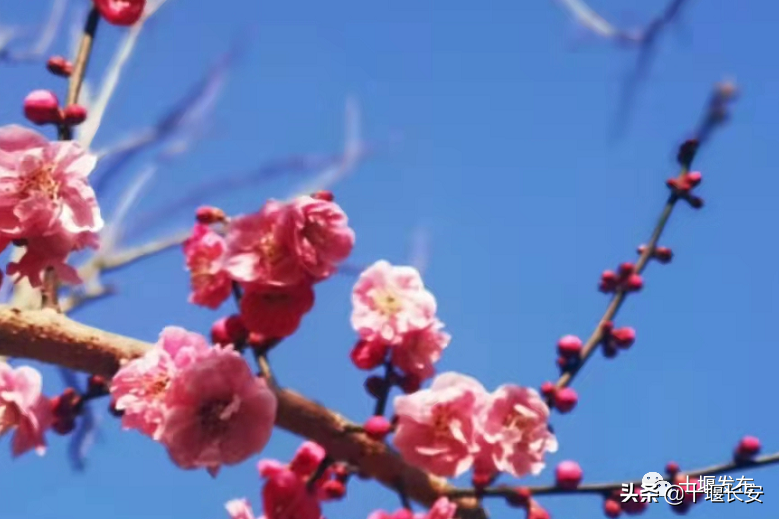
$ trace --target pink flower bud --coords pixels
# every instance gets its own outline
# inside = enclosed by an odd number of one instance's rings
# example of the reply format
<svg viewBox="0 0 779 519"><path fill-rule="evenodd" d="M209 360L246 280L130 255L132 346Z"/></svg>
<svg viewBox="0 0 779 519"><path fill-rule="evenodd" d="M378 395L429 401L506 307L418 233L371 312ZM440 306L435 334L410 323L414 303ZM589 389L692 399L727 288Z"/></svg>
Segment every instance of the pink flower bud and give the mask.
<svg viewBox="0 0 779 519"><path fill-rule="evenodd" d="M81 105L76 104L72 104L63 109L62 118L65 125L72 126L76 126L84 122L87 117L87 109Z"/></svg>
<svg viewBox="0 0 779 519"><path fill-rule="evenodd" d="M355 366L359 369L366 370L371 370L381 365L385 360L389 348L387 344L381 341L373 341L359 340L350 353L350 357Z"/></svg>
<svg viewBox="0 0 779 519"><path fill-rule="evenodd" d="M52 74L63 77L69 77L72 73L73 66L67 59L62 56L52 56L47 62L47 68Z"/></svg>
<svg viewBox="0 0 779 519"><path fill-rule="evenodd" d="M103 18L110 24L120 26L129 26L135 24L141 17L145 8L146 0L94 0L95 6Z"/></svg>
<svg viewBox="0 0 779 519"><path fill-rule="evenodd" d="M381 441L392 431L392 424L383 416L373 416L367 420L363 426L366 434L373 439L377 441Z"/></svg>
<svg viewBox="0 0 779 519"><path fill-rule="evenodd" d="M756 436L744 436L737 445L735 456L738 460L747 460L757 455L761 449L761 442Z"/></svg>
<svg viewBox="0 0 779 519"><path fill-rule="evenodd" d="M230 315L232 316L222 318L213 323L211 330L211 336L213 344L219 344L223 345L232 344L240 344L246 341L248 333L239 315Z"/></svg>
<svg viewBox="0 0 779 519"><path fill-rule="evenodd" d="M563 414L567 413L574 409L578 401L578 395L574 389L567 387L566 388L562 388L556 391L554 398L554 406Z"/></svg>
<svg viewBox="0 0 779 519"><path fill-rule="evenodd" d="M56 95L52 91L46 90L36 90L29 93L24 100L24 116L34 124L41 125L59 123L60 121L59 101Z"/></svg>
<svg viewBox="0 0 779 519"><path fill-rule="evenodd" d="M606 516L613 519L617 518L621 515L622 511L621 505L618 501L611 499L606 499L604 502L604 512Z"/></svg>
<svg viewBox="0 0 779 519"><path fill-rule="evenodd" d="M689 184L694 187L701 183L702 177L701 173L697 171L696 171L686 174L685 177L686 179Z"/></svg>
<svg viewBox="0 0 779 519"><path fill-rule="evenodd" d="M630 327L623 327L614 330L611 332L611 336L615 344L619 347L625 349L629 348L635 341L636 333L634 329Z"/></svg>
<svg viewBox="0 0 779 519"><path fill-rule="evenodd" d="M532 504L528 510L527 519L550 519L550 515L547 511L536 504Z"/></svg>
<svg viewBox="0 0 779 519"><path fill-rule="evenodd" d="M556 483L558 487L569 490L574 489L579 485L583 477L583 472L579 464L574 461L566 460L568 461L563 461L558 464L555 471Z"/></svg>
<svg viewBox="0 0 779 519"><path fill-rule="evenodd" d="M634 291L640 291L643 286L643 282L642 277L638 274L632 274L626 279L625 286L626 290L633 292Z"/></svg>
<svg viewBox="0 0 779 519"><path fill-rule="evenodd" d="M578 356L581 351L583 344L581 340L577 336L571 335L567 335L560 338L557 345L558 347L558 352L565 357L571 357Z"/></svg>
<svg viewBox="0 0 779 519"><path fill-rule="evenodd" d="M540 390L541 394L542 394L547 397L551 397L556 391L556 387L553 382L547 381L541 384Z"/></svg>

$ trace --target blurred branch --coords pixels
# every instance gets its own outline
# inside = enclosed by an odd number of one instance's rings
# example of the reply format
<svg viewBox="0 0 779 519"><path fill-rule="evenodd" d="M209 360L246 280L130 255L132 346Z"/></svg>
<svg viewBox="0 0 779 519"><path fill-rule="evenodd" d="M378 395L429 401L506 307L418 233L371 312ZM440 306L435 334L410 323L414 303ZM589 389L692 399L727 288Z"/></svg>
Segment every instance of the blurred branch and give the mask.
<svg viewBox="0 0 779 519"><path fill-rule="evenodd" d="M625 30L614 26L592 9L582 0L554 0L571 15L578 24L594 34L621 46L637 50L636 62L623 83L617 109L614 132L618 136L626 126L637 92L646 76L655 54L657 41L666 28L672 24L679 16L682 8L688 0L670 0L664 9L643 27L635 30Z"/></svg>
<svg viewBox="0 0 779 519"><path fill-rule="evenodd" d="M45 55L50 47L59 29L63 19L66 8L67 0L53 0L46 23L42 26L36 41L27 49L19 51L13 51L8 48L11 43L20 36L23 32L12 28L6 28L0 29L0 61L16 63L32 62L37 61Z"/></svg>

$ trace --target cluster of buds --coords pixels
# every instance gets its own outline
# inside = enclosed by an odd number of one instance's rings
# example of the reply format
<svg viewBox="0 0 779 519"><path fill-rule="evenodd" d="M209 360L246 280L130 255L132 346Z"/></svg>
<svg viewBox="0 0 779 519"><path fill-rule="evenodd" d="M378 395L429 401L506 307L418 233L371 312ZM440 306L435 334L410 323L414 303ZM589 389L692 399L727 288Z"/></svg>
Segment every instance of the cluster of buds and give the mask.
<svg viewBox="0 0 779 519"><path fill-rule="evenodd" d="M602 333L601 344L605 358L612 358L616 356L619 349L625 350L631 347L635 341L636 333L634 329L630 327L615 328L611 321L606 321L601 326Z"/></svg>
<svg viewBox="0 0 779 519"><path fill-rule="evenodd" d="M34 124L39 125L56 124L54 125L75 126L81 124L87 119L87 109L81 105L74 104L61 108L56 94L49 90L36 90L31 92L25 97L23 105L25 117Z"/></svg>
<svg viewBox="0 0 779 519"><path fill-rule="evenodd" d="M640 291L643 286L643 281L634 264L629 262L625 262L620 265L617 272L610 270L605 270L601 276L599 286L599 290L604 293L613 293L618 291L627 292L633 292Z"/></svg>
<svg viewBox="0 0 779 519"><path fill-rule="evenodd" d="M554 383L547 381L542 384L540 388L540 392L546 399L549 406L556 408L559 412L564 414L573 410L578 402L578 395L574 389L569 387L564 387L558 388Z"/></svg>
<svg viewBox="0 0 779 519"><path fill-rule="evenodd" d="M678 177L667 179L666 184L676 196L688 202L692 208L697 209L703 207L703 199L693 194L692 189L701 183L702 177L700 172L695 171L693 172L686 172Z"/></svg>
<svg viewBox="0 0 779 519"><path fill-rule="evenodd" d="M673 254L671 249L667 247L661 246L657 246L652 249L652 251L649 257L655 260L662 264L667 264L672 260ZM638 247L637 252L642 256L647 250L647 246L642 244Z"/></svg>

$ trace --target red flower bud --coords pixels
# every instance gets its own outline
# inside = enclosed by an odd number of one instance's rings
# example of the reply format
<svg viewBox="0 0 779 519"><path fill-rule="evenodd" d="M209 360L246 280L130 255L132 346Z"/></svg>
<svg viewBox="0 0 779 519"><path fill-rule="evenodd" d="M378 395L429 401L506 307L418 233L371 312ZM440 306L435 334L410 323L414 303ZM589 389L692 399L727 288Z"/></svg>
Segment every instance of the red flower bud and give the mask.
<svg viewBox="0 0 779 519"><path fill-rule="evenodd" d="M334 201L334 196L332 192L325 190L321 190L312 194L311 197L317 199L330 202Z"/></svg>
<svg viewBox="0 0 779 519"><path fill-rule="evenodd" d="M509 506L516 507L527 507L530 501L531 497L531 491L526 487L517 487L511 495L507 496L506 501Z"/></svg>
<svg viewBox="0 0 779 519"><path fill-rule="evenodd" d="M379 341L373 341L359 340L350 353L350 357L352 361L358 369L367 370L371 370L381 365L385 360L389 348L387 344Z"/></svg>
<svg viewBox="0 0 779 519"><path fill-rule="evenodd" d="M625 262L620 265L618 270L619 272L619 276L624 278L635 272L635 267L633 263L629 262Z"/></svg>
<svg viewBox="0 0 779 519"><path fill-rule="evenodd" d="M611 499L606 499L604 502L604 512L606 516L613 519L617 518L621 515L622 511L621 505L618 501Z"/></svg>
<svg viewBox="0 0 779 519"><path fill-rule="evenodd" d="M217 223L225 222L227 218L223 210L219 208L210 206L201 206L196 211L196 220L200 223L206 225L211 225Z"/></svg>
<svg viewBox="0 0 779 519"><path fill-rule="evenodd" d="M129 26L134 24L141 18L146 4L146 0L94 0L95 6L103 18L109 23L113 25L124 26Z"/></svg>
<svg viewBox="0 0 779 519"><path fill-rule="evenodd" d="M563 414L567 413L574 409L578 401L578 395L574 389L567 387L566 388L562 388L557 391L554 396L554 406Z"/></svg>
<svg viewBox="0 0 779 519"><path fill-rule="evenodd" d="M624 327L613 330L611 334L612 339L616 346L625 349L629 348L635 341L636 333L634 329L630 327Z"/></svg>
<svg viewBox="0 0 779 519"><path fill-rule="evenodd" d="M640 291L643 286L643 282L642 277L638 274L631 274L627 279L625 283L625 289L628 291Z"/></svg>
<svg viewBox="0 0 779 519"><path fill-rule="evenodd" d="M665 264L670 262L673 255L671 249L667 247L657 247L655 250L653 255L655 259L661 263Z"/></svg>
<svg viewBox="0 0 779 519"><path fill-rule="evenodd" d="M701 172L695 171L686 174L684 178L685 178L689 185L693 187L699 185L702 179Z"/></svg>
<svg viewBox="0 0 779 519"><path fill-rule="evenodd" d="M555 384L549 381L547 381L541 384L540 390L541 394L545 396L550 397L556 392L556 388Z"/></svg>
<svg viewBox="0 0 779 519"><path fill-rule="evenodd" d="M62 114L62 119L63 123L69 126L76 126L84 122L87 117L87 110L84 106L76 104L72 104L63 109Z"/></svg>
<svg viewBox="0 0 779 519"><path fill-rule="evenodd" d="M757 455L761 449L761 442L756 436L745 436L739 442L736 449L735 456L737 460L747 460Z"/></svg>
<svg viewBox="0 0 779 519"><path fill-rule="evenodd" d="M579 485L583 477L583 472L580 466L577 462L568 460L570 461L563 461L558 464L555 471L556 483L558 487L569 490L574 489Z"/></svg>
<svg viewBox="0 0 779 519"><path fill-rule="evenodd" d="M226 345L231 344L235 345L244 343L247 340L248 332L243 324L241 317L238 314L218 319L212 326L211 331L211 337L214 344Z"/></svg>
<svg viewBox="0 0 779 519"><path fill-rule="evenodd" d="M420 389L422 381L418 376L411 374L405 374L400 380L398 386L407 394L414 393Z"/></svg>
<svg viewBox="0 0 779 519"><path fill-rule="evenodd" d="M67 59L62 56L52 56L47 62L47 69L53 74L64 77L69 77L72 73L73 68L72 64Z"/></svg>
<svg viewBox="0 0 779 519"><path fill-rule="evenodd" d="M373 416L366 421L363 427L366 434L374 440L381 441L391 432L392 426L389 420L383 416L377 415L379 416Z"/></svg>
<svg viewBox="0 0 779 519"><path fill-rule="evenodd" d="M670 479L674 478L679 472L680 470L679 464L673 461L671 461L667 463L665 468L666 472Z"/></svg>
<svg viewBox="0 0 779 519"><path fill-rule="evenodd" d="M24 100L24 116L33 123L39 125L60 123L59 100L55 94L48 90L36 90L29 93Z"/></svg>
<svg viewBox="0 0 779 519"><path fill-rule="evenodd" d="M571 357L578 356L581 351L583 345L581 339L573 335L567 335L560 338L557 345L558 347L558 352L565 357Z"/></svg>

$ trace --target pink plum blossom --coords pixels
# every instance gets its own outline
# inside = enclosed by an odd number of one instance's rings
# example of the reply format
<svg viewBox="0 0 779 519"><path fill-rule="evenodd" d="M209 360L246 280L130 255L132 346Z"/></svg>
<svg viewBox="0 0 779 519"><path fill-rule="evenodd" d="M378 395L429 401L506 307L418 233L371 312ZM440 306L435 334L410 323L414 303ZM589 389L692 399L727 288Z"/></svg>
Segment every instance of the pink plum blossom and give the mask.
<svg viewBox="0 0 779 519"><path fill-rule="evenodd" d="M355 240L354 231L348 227L348 218L341 208L334 202L302 195L291 202L288 217L292 229L290 236L292 247L300 264L314 280L319 281L331 276L336 270L338 264L347 258L353 247Z"/></svg>
<svg viewBox="0 0 779 519"><path fill-rule="evenodd" d="M472 466L477 449L476 441L480 431L477 418L489 401L489 394L477 380L461 374L449 372L437 375L430 388L394 398L394 408L398 422L393 442L405 460L437 475L445 477L459 476Z"/></svg>
<svg viewBox="0 0 779 519"><path fill-rule="evenodd" d="M290 233L291 229L287 222L288 207L280 201L269 200L259 212L234 218L229 226L226 238L227 248L225 268L234 280L245 283L256 283L279 286L295 285L306 280L307 275L298 262L295 254L291 247Z"/></svg>
<svg viewBox="0 0 779 519"><path fill-rule="evenodd" d="M422 381L433 376L435 372L434 364L440 359L443 349L447 347L451 339L450 335L442 331L443 323L436 320L426 328L409 332L404 335L401 343L391 348L391 361L393 365L408 374L414 375Z"/></svg>
<svg viewBox="0 0 779 519"><path fill-rule="evenodd" d="M274 423L277 405L277 398L264 380L254 376L241 355L230 347L215 346L178 372L172 380L165 397L165 414L158 439L166 446L173 462L184 469L206 468L214 477L222 465L234 465L261 451L270 438Z"/></svg>
<svg viewBox="0 0 779 519"><path fill-rule="evenodd" d="M386 261L382 260L375 263L362 272L354 287L352 295L353 311L351 319L354 328L362 338L369 340L380 339L392 344L401 343L406 333L428 327L433 323L436 310L436 301L432 294L425 289L419 272L412 267L391 265Z"/></svg>
<svg viewBox="0 0 779 519"><path fill-rule="evenodd" d="M113 377L110 389L116 410L123 411L122 426L126 429L135 429L155 439L159 439L161 425L165 416L165 398L173 378L179 370L193 364L198 358L207 355L209 348L206 339L199 335L178 327L166 327L162 332L156 345L142 356L125 363Z"/></svg>
<svg viewBox="0 0 779 519"><path fill-rule="evenodd" d="M201 224L195 224L191 236L184 242L183 247L186 260L186 265L190 272L191 292L189 299L191 303L214 309L218 308L231 294L232 281L224 268L224 260L226 249L225 239L207 225Z"/></svg>
<svg viewBox="0 0 779 519"><path fill-rule="evenodd" d="M65 232L72 234L101 231L103 223L95 194L88 181L88 176L95 167L97 158L74 141L49 141L37 132L15 125L0 127L0 233L13 238L31 238L49 234L60 225Z"/></svg>
<svg viewBox="0 0 779 519"><path fill-rule="evenodd" d="M11 445L14 457L33 449L40 455L44 454L46 449L45 432L51 425L53 421L50 403L42 393L42 378L39 372L33 368L26 366L22 366L15 369L5 363L0 363L0 437L14 429L14 434Z"/></svg>
<svg viewBox="0 0 779 519"><path fill-rule="evenodd" d="M246 499L234 499L226 503L225 507L231 519L255 519L255 517L250 504Z"/></svg>
<svg viewBox="0 0 779 519"><path fill-rule="evenodd" d="M276 460L268 459L260 460L257 467L261 477L268 479L279 477L279 482L286 481L285 473L291 473L295 475L302 485L306 484L310 478L316 471L326 455L325 449L313 441L305 441L298 449L288 466ZM313 496L320 500L326 499L326 495L323 488L325 483L333 476L333 467L329 467L315 482Z"/></svg>
<svg viewBox="0 0 779 519"><path fill-rule="evenodd" d="M516 477L521 477L527 474L538 475L545 466L544 457L547 452L556 452L558 445L555 436L549 431L548 422L550 411L540 395L533 389L510 385L502 385L491 395L489 405L483 414L481 448L476 465L485 471L492 465L495 470L508 473Z"/></svg>
<svg viewBox="0 0 779 519"><path fill-rule="evenodd" d="M56 224L57 228L53 229L50 234L43 236L35 236L24 240L26 250L18 262L9 262L7 268L8 275L17 277L16 282L26 277L31 285L36 288L42 284L45 269L51 267L56 272L60 281L72 284L80 284L81 280L75 268L66 263L68 255L72 252L81 250L88 247L95 249L99 246L99 239L97 233L85 232L74 234L66 232L60 225Z"/></svg>

